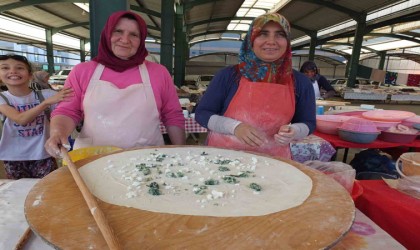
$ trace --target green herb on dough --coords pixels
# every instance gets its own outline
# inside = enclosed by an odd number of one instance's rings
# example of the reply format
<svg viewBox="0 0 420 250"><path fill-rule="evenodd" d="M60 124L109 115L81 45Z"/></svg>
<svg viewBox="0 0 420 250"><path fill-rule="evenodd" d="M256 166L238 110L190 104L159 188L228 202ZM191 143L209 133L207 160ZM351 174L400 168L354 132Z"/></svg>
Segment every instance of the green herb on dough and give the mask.
<svg viewBox="0 0 420 250"><path fill-rule="evenodd" d="M161 192L160 192L158 183L154 182L152 182L151 184L150 182L148 193L155 196L161 195Z"/></svg>
<svg viewBox="0 0 420 250"><path fill-rule="evenodd" d="M178 177L174 174L176 173L171 172L167 172L166 175L166 177L172 178L176 178Z"/></svg>
<svg viewBox="0 0 420 250"><path fill-rule="evenodd" d="M150 168L146 167L146 164L145 163L141 163L141 164L136 165L136 168L140 171L145 175L150 175L151 173L151 172Z"/></svg>
<svg viewBox="0 0 420 250"><path fill-rule="evenodd" d="M231 176L224 176L223 179L226 183L233 184L239 183L239 182L235 177Z"/></svg>
<svg viewBox="0 0 420 250"><path fill-rule="evenodd" d="M255 183L251 183L249 186L250 188L255 190L256 191L261 191L262 189L263 188L259 185Z"/></svg>
<svg viewBox="0 0 420 250"><path fill-rule="evenodd" d="M210 179L209 180L205 180L204 183L206 185L219 185L219 181L218 180Z"/></svg>
<svg viewBox="0 0 420 250"><path fill-rule="evenodd" d="M156 157L156 161L161 162L167 157L169 157L165 154L161 154Z"/></svg>
<svg viewBox="0 0 420 250"><path fill-rule="evenodd" d="M230 164L228 163L232 162L232 160L226 159L223 160L217 159L213 161L213 163L223 165Z"/></svg>
<svg viewBox="0 0 420 250"><path fill-rule="evenodd" d="M167 177L172 178L180 178L184 177L184 174L182 172L178 171L176 174L172 172L167 172L166 175Z"/></svg>
<svg viewBox="0 0 420 250"><path fill-rule="evenodd" d="M218 170L222 172L230 171L230 169L228 167L224 166L219 166Z"/></svg>
<svg viewBox="0 0 420 250"><path fill-rule="evenodd" d="M178 171L176 174L176 176L180 178L184 177L184 174L182 172Z"/></svg>
<svg viewBox="0 0 420 250"><path fill-rule="evenodd" d="M237 175L228 175L230 176L240 178L245 178L249 177L252 172L250 171L244 171L246 172L241 172Z"/></svg>
<svg viewBox="0 0 420 250"><path fill-rule="evenodd" d="M206 193L207 186L203 185L201 186L196 187L195 191L193 192L198 195L202 195Z"/></svg>

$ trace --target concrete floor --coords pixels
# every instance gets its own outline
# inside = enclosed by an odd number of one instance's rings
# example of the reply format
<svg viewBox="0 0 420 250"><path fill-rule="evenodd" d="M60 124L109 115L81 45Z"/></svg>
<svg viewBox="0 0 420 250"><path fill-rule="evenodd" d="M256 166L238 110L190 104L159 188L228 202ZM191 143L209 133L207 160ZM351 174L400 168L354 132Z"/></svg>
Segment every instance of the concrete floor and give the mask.
<svg viewBox="0 0 420 250"><path fill-rule="evenodd" d="M375 105L375 108L389 110L400 110L413 112L420 116L420 103L380 103L372 101L354 101L348 106L359 106L363 104ZM354 155L364 149L349 149L346 163L349 163L353 159ZM206 138L206 134L198 134L198 144L202 146ZM344 152L344 149L338 150L336 160L338 161L342 161ZM0 161L0 179L5 178L5 174L4 169L3 162ZM196 141L190 136L187 139L187 144L192 145L197 145ZM335 98L334 101L344 101L338 98Z"/></svg>

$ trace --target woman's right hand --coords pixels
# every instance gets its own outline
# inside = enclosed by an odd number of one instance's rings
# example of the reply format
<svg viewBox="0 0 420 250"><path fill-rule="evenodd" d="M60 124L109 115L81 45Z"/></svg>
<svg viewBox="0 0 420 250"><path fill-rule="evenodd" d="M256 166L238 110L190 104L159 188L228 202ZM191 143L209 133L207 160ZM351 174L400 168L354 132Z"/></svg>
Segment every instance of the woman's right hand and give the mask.
<svg viewBox="0 0 420 250"><path fill-rule="evenodd" d="M62 101L66 101L68 99L73 96L73 89L69 88L70 87L65 87L59 91L54 95L44 100L47 105L52 105Z"/></svg>
<svg viewBox="0 0 420 250"><path fill-rule="evenodd" d="M244 123L240 123L235 129L234 131L234 135L242 142L250 146L254 147L258 147L262 145L265 141L265 135L260 131L253 127L249 125Z"/></svg>
<svg viewBox="0 0 420 250"><path fill-rule="evenodd" d="M68 150L70 149L70 144L67 136L62 133L58 130L52 130L49 137L44 146L46 151L53 157L57 158L61 158L62 157L61 152L61 148L64 147Z"/></svg>
<svg viewBox="0 0 420 250"><path fill-rule="evenodd" d="M56 133L52 132L48 140L46 141L45 146L46 151L53 157L57 158L61 158L61 147L64 147L69 149L70 145L68 139L68 137L59 133Z"/></svg>

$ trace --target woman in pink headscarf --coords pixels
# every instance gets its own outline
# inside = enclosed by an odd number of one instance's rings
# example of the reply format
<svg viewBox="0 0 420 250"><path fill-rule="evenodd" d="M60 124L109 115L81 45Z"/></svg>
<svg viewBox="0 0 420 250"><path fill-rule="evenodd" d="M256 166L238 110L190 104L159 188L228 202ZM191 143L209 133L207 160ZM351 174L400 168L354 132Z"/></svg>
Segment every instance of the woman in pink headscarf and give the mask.
<svg viewBox="0 0 420 250"><path fill-rule="evenodd" d="M78 64L72 70L65 83L65 87L70 86L74 91L74 98L70 101L59 105L52 114L50 138L45 145L48 152L54 156L58 156L60 145L68 145L68 137L79 122L83 120L83 127L75 143L74 148L102 145L110 145L125 148L152 145L163 145L164 141L160 129L160 121L166 126L172 144L185 144L184 118L173 81L168 71L162 65L145 60L148 53L145 47L145 42L147 30L144 20L138 15L129 11L119 11L110 16L102 32L97 56L91 61Z"/></svg>

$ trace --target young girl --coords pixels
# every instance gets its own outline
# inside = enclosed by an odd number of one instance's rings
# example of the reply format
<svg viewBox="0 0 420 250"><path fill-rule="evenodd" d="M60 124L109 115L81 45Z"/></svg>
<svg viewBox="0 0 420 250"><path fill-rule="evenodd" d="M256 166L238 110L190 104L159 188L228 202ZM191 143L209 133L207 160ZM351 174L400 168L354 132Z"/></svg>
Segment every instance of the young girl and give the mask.
<svg viewBox="0 0 420 250"><path fill-rule="evenodd" d="M3 159L7 177L11 179L30 178L41 178L57 168L57 162L45 151L44 146L49 134L49 118L44 111L60 101L65 100L72 95L72 89L64 89L59 92L47 89L41 91L42 93L36 92L29 88L29 84L32 76L32 71L31 66L26 57L18 55L8 54L10 55L0 55L0 80L7 86L8 91L0 92L0 117L2 124L2 129L0 141L0 161Z"/></svg>

